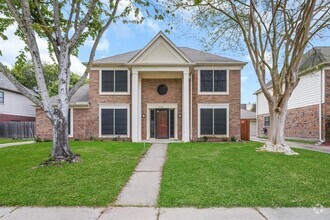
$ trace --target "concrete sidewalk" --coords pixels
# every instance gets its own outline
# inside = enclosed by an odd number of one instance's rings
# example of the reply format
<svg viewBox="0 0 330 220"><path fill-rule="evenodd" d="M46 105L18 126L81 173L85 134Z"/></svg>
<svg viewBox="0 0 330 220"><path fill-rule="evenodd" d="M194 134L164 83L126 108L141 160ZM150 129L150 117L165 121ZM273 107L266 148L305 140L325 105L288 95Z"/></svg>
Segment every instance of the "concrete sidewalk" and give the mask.
<svg viewBox="0 0 330 220"><path fill-rule="evenodd" d="M34 141L21 141L23 142L8 143L4 144L0 144L0 148L10 147L11 146L16 146L21 145L32 144L36 142Z"/></svg>
<svg viewBox="0 0 330 220"><path fill-rule="evenodd" d="M59 220L88 220L95 219L104 220L108 219L115 220L178 220L184 219L195 220L206 220L231 219L262 220L266 219L271 220L279 219L284 220L303 220L307 219L320 220L330 220L330 208L324 208L320 207L316 208L243 208L209 208L205 209L187 208L165 208L143 207L111 207L107 208L63 207L51 207L47 208L35 207L0 207L0 219L13 220Z"/></svg>
<svg viewBox="0 0 330 220"><path fill-rule="evenodd" d="M167 144L152 144L152 145L146 154L141 160L130 179L119 195L115 204L121 206L154 206L156 205L159 192L161 176L162 174L162 168L165 162L166 153L167 149Z"/></svg>
<svg viewBox="0 0 330 220"><path fill-rule="evenodd" d="M330 146L324 146L309 144L298 143L298 142L287 141L290 147L295 148L304 149L314 151L325 153L326 153L330 154ZM250 140L253 141L264 143L268 140L260 138L254 137L250 137Z"/></svg>

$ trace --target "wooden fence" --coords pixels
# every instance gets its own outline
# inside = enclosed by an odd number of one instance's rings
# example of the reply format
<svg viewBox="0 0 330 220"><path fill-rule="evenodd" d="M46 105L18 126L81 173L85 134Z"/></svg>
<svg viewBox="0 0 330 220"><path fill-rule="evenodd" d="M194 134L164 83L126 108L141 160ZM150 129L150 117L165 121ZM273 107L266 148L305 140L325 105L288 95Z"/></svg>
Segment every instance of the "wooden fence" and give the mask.
<svg viewBox="0 0 330 220"><path fill-rule="evenodd" d="M24 138L32 138L34 137L35 129L35 122L0 122L0 137L5 138L21 139Z"/></svg>

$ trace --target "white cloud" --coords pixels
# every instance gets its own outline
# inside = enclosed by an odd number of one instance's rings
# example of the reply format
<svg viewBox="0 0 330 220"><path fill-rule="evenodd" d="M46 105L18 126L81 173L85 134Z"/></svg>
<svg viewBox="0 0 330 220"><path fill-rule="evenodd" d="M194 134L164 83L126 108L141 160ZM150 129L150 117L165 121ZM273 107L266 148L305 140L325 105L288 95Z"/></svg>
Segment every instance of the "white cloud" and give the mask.
<svg viewBox="0 0 330 220"><path fill-rule="evenodd" d="M105 36L106 36L106 33L104 33L104 35L101 39L99 43L96 51L108 51L110 46L110 44L108 40ZM92 47L94 43L94 41L90 36L86 41L84 45L85 46Z"/></svg>
<svg viewBox="0 0 330 220"><path fill-rule="evenodd" d="M155 34L161 30L160 26L159 25L155 20L148 19L146 20L141 24L146 26L145 27L149 30L147 31L149 31L154 34Z"/></svg>
<svg viewBox="0 0 330 220"><path fill-rule="evenodd" d="M23 49L25 45L25 43L18 37L14 34L16 30L17 26L16 25L12 25L5 31L5 35L9 38L5 41L1 39L0 40L0 49L2 52L2 56L0 56L0 61L4 64L10 67L11 67L15 64L17 56L19 55L19 51ZM53 61L48 51L48 44L46 40L41 38L37 36L37 42L40 54L42 61L47 62L53 62ZM85 70L85 68L81 61L76 57L75 56L71 56L71 71L81 75ZM104 48L107 46L105 41L102 46ZM30 59L30 54L27 54L27 58Z"/></svg>
<svg viewBox="0 0 330 220"><path fill-rule="evenodd" d="M247 81L248 80L248 76L243 76L242 74L241 79L242 84L243 83Z"/></svg>

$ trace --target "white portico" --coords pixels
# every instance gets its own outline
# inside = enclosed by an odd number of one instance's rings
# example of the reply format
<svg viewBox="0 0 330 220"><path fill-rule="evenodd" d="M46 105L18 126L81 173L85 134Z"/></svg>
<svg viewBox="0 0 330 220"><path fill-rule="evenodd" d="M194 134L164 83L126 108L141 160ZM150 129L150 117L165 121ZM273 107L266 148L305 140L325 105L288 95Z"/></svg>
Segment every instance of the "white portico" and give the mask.
<svg viewBox="0 0 330 220"><path fill-rule="evenodd" d="M132 78L131 82L132 100L131 123L132 132L131 136L133 142L156 138L165 139L178 139L180 132L182 141L187 142L190 140L190 91L190 86L189 82L190 74L190 68L193 64L164 34L160 32L149 44L132 58L129 62ZM179 103L175 102L178 97L173 97L167 94L169 98L165 98L157 99L144 105L147 105L146 110L143 110L142 101L142 96L147 95L142 93L142 87L149 85L148 80L156 80L167 89L167 85L161 83L164 81L169 82L171 90L177 89L177 93L180 91L183 94L176 94L176 96L181 96ZM179 79L181 83L180 88L170 81L171 78L175 83ZM155 124L153 124L153 114L152 110L156 110L157 117L154 115ZM146 128L146 134L143 138L142 127ZM155 88L150 86L150 92L155 92ZM143 118L148 118L145 121L146 125L143 125ZM155 127L155 133L151 129ZM145 86L142 82L146 82ZM177 120L181 120L180 124ZM166 115L163 117L159 115Z"/></svg>

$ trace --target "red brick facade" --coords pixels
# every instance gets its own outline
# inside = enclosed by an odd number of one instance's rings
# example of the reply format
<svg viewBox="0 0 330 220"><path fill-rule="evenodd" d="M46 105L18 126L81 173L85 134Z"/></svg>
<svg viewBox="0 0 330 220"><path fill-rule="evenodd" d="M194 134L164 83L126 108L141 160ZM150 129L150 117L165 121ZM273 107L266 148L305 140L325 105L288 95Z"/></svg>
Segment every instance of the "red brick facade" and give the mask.
<svg viewBox="0 0 330 220"><path fill-rule="evenodd" d="M240 138L240 79L241 75L239 70L229 70L229 95L198 95L198 72L196 69L193 74L193 83L192 81L193 86L192 93L193 93L192 100L192 139L194 140L198 139L198 103L208 103L212 104L227 103L229 104L229 137L236 136L234 137Z"/></svg>
<svg viewBox="0 0 330 220"><path fill-rule="evenodd" d="M313 105L311 106L303 107L301 108L289 109L287 113L287 118L285 126L285 137L303 138L318 139L319 137L319 105ZM264 117L270 114L264 114L262 115L258 115L258 132L260 136L265 136L263 130L265 127L268 131L269 127L264 126Z"/></svg>
<svg viewBox="0 0 330 220"><path fill-rule="evenodd" d="M99 104L114 104L118 103L123 104L131 104L131 95L100 95L99 90L99 71L91 71L89 79L89 108L73 108L73 138L78 139L88 139L92 137L99 138ZM240 70L229 70L229 95L198 95L198 71L191 72L193 89L192 96L192 139L197 141L198 135L198 114L197 103L207 103L214 104L225 103L229 104L229 137L234 136L240 138ZM182 79L177 78L175 79L142 79L142 91L141 98L142 102L141 113L147 116L147 103L177 103L177 133L178 139L181 140L182 134L182 118L178 118L178 114L183 115L182 109ZM52 128L50 122L41 109L37 109L36 134L43 139L52 139ZM147 137L147 117L141 117L142 126L141 127L142 138L144 141ZM158 95L157 88L161 84L166 84L168 88L167 94L163 95Z"/></svg>
<svg viewBox="0 0 330 220"><path fill-rule="evenodd" d="M35 121L36 119L35 117L23 116L14 115L4 114L0 114L0 122L17 121L22 122L31 121Z"/></svg>

